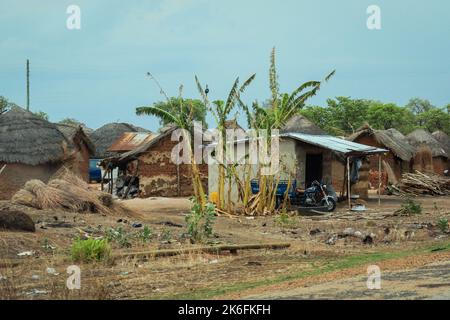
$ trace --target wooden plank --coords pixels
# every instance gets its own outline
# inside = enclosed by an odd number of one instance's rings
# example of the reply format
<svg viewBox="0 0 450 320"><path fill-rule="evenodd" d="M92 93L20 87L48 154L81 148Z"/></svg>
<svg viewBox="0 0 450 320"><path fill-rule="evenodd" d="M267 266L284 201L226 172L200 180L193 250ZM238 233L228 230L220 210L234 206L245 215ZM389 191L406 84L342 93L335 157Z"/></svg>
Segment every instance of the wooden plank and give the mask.
<svg viewBox="0 0 450 320"><path fill-rule="evenodd" d="M117 260L129 258L145 259L161 257L168 257L187 254L194 254L205 253L220 254L221 252L228 251L234 254L241 250L256 250L269 249L273 250L284 249L291 247L289 243L274 243L270 244L260 244L238 245L227 245L208 247L204 247L181 249L156 250L152 251L142 252L126 253L113 255L112 260Z"/></svg>

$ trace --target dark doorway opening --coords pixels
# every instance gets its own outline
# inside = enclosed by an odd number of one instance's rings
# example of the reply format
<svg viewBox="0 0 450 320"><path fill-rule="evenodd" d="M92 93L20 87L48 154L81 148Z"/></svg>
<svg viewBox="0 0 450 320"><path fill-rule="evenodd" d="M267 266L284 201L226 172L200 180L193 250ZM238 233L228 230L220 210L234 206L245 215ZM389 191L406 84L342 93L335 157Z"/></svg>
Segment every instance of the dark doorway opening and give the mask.
<svg viewBox="0 0 450 320"><path fill-rule="evenodd" d="M321 182L323 177L323 155L321 154L307 154L306 157L306 167L305 178L306 188L310 187L312 183L313 182L317 180L317 181Z"/></svg>

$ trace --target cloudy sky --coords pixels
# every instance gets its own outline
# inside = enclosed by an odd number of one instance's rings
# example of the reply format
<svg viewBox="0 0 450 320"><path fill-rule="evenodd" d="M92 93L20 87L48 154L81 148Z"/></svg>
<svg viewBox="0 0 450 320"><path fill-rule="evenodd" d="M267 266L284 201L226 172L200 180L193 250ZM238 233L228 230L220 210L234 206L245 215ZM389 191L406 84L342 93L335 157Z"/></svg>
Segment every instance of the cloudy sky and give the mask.
<svg viewBox="0 0 450 320"><path fill-rule="evenodd" d="M47 112L54 122L66 117L77 118L93 128L115 121L129 122L155 130L159 121L148 117L136 117L133 112L137 106L146 105L163 99L157 87L145 77L147 71L152 72L169 95L177 95L179 85L184 84L184 96L198 98L193 75L198 75L202 82L209 83L211 99L224 99L236 76L244 78L256 72L258 78L244 96L245 101L264 100L269 96L267 75L271 48L276 45L281 88L288 92L303 81L321 78L334 68L338 73L310 103L323 105L328 97L345 96L374 99L404 104L412 97L424 97L439 106L450 103L450 2L446 0L318 0L314 1L298 0L93 0L0 0L0 94L20 105L25 105L25 62L28 57L31 61L31 108ZM367 7L374 4L381 8L382 30L370 30L366 27ZM67 30L67 6L75 4L81 8L81 30Z"/></svg>

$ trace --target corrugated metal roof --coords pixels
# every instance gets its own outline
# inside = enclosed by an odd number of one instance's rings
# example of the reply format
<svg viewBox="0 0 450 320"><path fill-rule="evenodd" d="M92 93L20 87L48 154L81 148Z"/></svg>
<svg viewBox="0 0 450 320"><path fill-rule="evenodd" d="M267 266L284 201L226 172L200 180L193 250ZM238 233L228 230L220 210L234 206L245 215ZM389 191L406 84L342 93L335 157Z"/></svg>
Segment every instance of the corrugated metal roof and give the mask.
<svg viewBox="0 0 450 320"><path fill-rule="evenodd" d="M107 151L110 152L126 152L131 151L142 145L146 144L156 137L156 135L151 133L143 132L129 132L125 133L113 143Z"/></svg>
<svg viewBox="0 0 450 320"><path fill-rule="evenodd" d="M306 143L327 149L340 153L347 155L348 154L373 154L389 152L388 150L374 147L349 141L332 136L324 135L315 135L299 133L287 133L281 136L286 137L301 141Z"/></svg>

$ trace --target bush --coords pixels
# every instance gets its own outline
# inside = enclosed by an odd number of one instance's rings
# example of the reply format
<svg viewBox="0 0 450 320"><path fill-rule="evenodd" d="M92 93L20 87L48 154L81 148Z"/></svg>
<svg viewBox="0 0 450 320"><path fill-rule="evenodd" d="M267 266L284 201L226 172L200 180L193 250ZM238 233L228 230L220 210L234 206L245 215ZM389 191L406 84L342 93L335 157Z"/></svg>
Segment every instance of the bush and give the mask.
<svg viewBox="0 0 450 320"><path fill-rule="evenodd" d="M443 233L448 231L449 229L449 221L446 219L443 218L438 221L438 227Z"/></svg>
<svg viewBox="0 0 450 320"><path fill-rule="evenodd" d="M153 235L153 232L150 227L146 226L144 226L143 230L137 234L137 238L141 240L144 243L148 243L151 239Z"/></svg>
<svg viewBox="0 0 450 320"><path fill-rule="evenodd" d="M106 238L110 243L115 242L121 247L124 248L130 248L131 246L130 235L126 233L126 232L122 227L121 227L114 228L110 228L106 230Z"/></svg>
<svg viewBox="0 0 450 320"><path fill-rule="evenodd" d="M83 262L87 263L95 261L107 261L111 254L111 248L106 239L100 240L90 239L84 240L78 239L72 244L71 253L71 257L74 262Z"/></svg>
<svg viewBox="0 0 450 320"><path fill-rule="evenodd" d="M421 204L419 202L415 201L411 198L407 198L402 205L401 210L400 208L401 213L405 215L422 214L423 209Z"/></svg>
<svg viewBox="0 0 450 320"><path fill-rule="evenodd" d="M275 224L280 227L285 228L290 228L294 229L297 227L298 223L298 219L289 215L286 210L282 210L280 214L274 219Z"/></svg>
<svg viewBox="0 0 450 320"><path fill-rule="evenodd" d="M201 242L208 238L212 236L213 232L213 226L215 219L215 205L209 202L202 211L202 206L195 198L191 199L193 206L190 213L186 216L186 220L188 228L188 234L190 238L192 243Z"/></svg>

